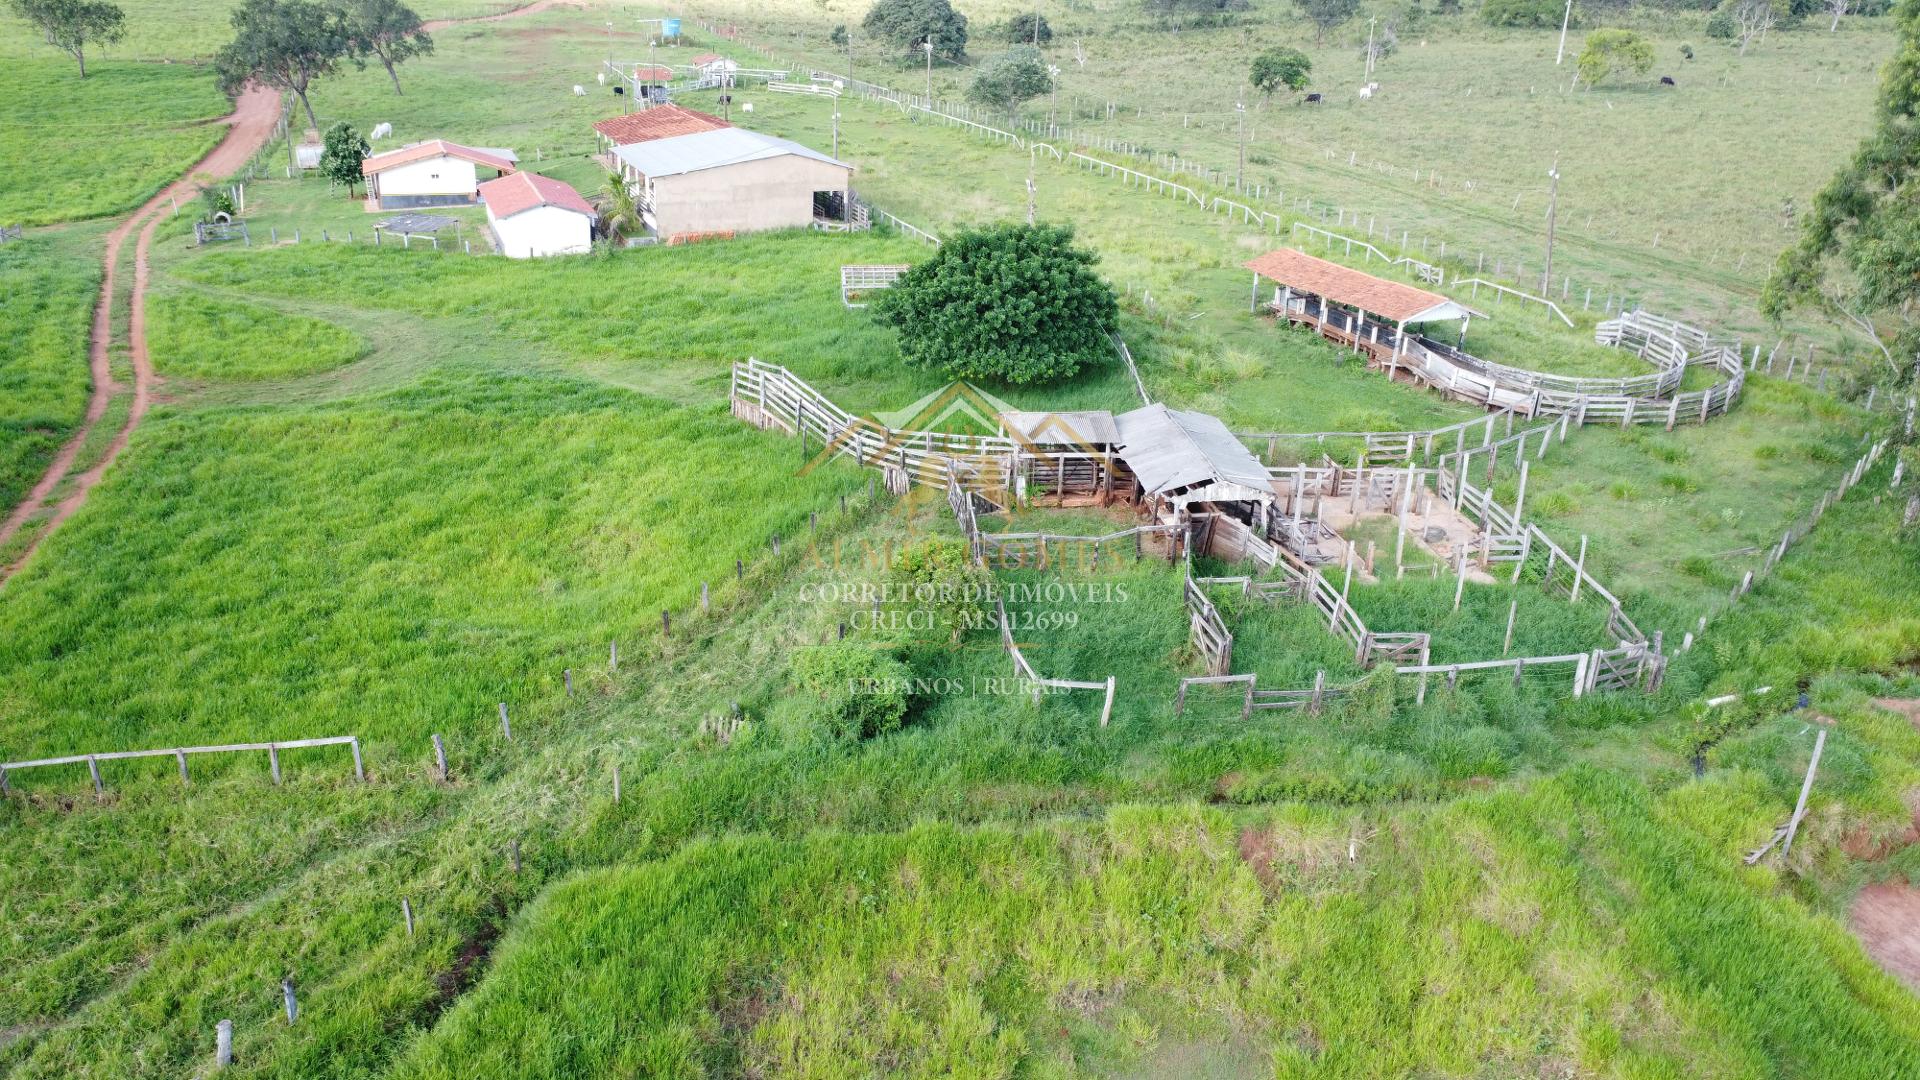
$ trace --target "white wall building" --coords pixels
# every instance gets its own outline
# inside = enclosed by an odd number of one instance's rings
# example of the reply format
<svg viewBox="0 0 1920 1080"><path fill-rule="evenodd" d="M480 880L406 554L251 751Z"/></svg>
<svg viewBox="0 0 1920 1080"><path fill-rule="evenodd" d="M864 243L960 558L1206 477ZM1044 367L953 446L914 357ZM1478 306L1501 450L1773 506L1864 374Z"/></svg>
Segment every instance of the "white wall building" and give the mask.
<svg viewBox="0 0 1920 1080"><path fill-rule="evenodd" d="M510 257L525 258L590 252L596 211L575 189L559 180L521 171L481 184L478 190L499 250Z"/></svg>
<svg viewBox="0 0 1920 1080"><path fill-rule="evenodd" d="M381 210L471 204L477 197L480 169L490 169L497 175L511 174L515 169L514 156L508 151L475 148L440 140L432 140L367 157L362 166L370 197Z"/></svg>

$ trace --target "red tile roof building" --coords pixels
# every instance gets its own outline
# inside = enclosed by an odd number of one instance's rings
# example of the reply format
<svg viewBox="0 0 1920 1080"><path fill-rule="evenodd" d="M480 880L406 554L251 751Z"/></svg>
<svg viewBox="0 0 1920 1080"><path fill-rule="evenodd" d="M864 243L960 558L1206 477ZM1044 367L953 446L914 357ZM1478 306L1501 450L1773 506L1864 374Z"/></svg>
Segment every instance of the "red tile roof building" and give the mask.
<svg viewBox="0 0 1920 1080"><path fill-rule="evenodd" d="M571 186L557 179L527 172L517 172L479 185L478 192L493 218L505 218L539 206L554 206L596 217L595 208Z"/></svg>
<svg viewBox="0 0 1920 1080"><path fill-rule="evenodd" d="M371 156L363 160L362 170L363 176L371 176L391 168L439 156L450 156L508 173L514 170L514 163L487 152L444 140L435 139Z"/></svg>
<svg viewBox="0 0 1920 1080"><path fill-rule="evenodd" d="M595 131L613 147L628 145L731 127L727 121L703 112L669 104L599 121L593 125Z"/></svg>

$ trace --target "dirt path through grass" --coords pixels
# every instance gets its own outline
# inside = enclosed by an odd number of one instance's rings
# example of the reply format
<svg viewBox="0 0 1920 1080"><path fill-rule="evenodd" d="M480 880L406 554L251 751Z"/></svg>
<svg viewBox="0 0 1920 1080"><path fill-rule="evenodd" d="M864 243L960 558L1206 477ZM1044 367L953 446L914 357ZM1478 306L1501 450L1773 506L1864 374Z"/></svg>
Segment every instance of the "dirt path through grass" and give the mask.
<svg viewBox="0 0 1920 1080"><path fill-rule="evenodd" d="M88 357L92 390L83 420L27 495L0 525L0 545L4 545L42 512L57 489L71 477L71 489L38 527L38 533L10 564L0 567L0 587L24 566L42 541L83 505L89 493L124 448L150 405L155 381L145 335L145 300L150 278L149 255L162 208L177 198L191 198L201 187L192 178L203 173L222 178L239 170L273 135L280 113L280 94L255 84L242 92L231 115L220 121L229 125L225 138L180 179L167 186L115 228L106 238L100 299L95 311ZM76 475L71 470L117 389L111 371L113 301L118 261L126 239L138 228L130 297L128 343L133 370L132 405L120 431L93 465ZM577 6L578 0L537 0L524 6L491 15L428 22L428 31L465 23L495 22L534 14L559 6Z"/></svg>

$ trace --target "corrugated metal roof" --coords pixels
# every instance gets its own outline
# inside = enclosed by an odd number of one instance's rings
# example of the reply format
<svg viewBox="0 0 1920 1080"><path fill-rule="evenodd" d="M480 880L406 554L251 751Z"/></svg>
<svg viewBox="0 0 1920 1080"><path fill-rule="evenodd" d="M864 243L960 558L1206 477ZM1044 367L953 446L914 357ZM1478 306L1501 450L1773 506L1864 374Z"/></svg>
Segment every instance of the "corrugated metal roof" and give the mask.
<svg viewBox="0 0 1920 1080"><path fill-rule="evenodd" d="M1105 410L1095 411L1044 412L1002 412L1000 419L1007 433L1033 445L1107 447L1120 441L1113 414Z"/></svg>
<svg viewBox="0 0 1920 1080"><path fill-rule="evenodd" d="M731 127L617 147L613 152L618 159L645 176L652 177L678 175L752 161L795 155L851 170L851 166L798 143L743 129Z"/></svg>
<svg viewBox="0 0 1920 1080"><path fill-rule="evenodd" d="M1114 417L1120 442L1119 455L1139 478L1145 492L1158 495L1205 484L1223 482L1272 493L1272 481L1266 469L1218 418L1203 413L1174 410L1158 403Z"/></svg>
<svg viewBox="0 0 1920 1080"><path fill-rule="evenodd" d="M1460 318L1474 312L1445 296L1382 278L1291 249L1279 249L1246 262L1243 266L1272 281L1397 322L1435 321Z"/></svg>

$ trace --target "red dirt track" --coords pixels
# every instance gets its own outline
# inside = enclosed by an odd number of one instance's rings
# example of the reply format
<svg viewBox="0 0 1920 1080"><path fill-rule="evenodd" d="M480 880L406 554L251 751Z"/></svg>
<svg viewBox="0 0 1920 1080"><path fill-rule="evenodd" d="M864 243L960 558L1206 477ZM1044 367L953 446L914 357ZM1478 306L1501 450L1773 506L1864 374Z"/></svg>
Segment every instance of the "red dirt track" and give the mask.
<svg viewBox="0 0 1920 1080"><path fill-rule="evenodd" d="M91 392L84 419L25 498L0 523L0 545L4 545L46 508L47 501L64 480L73 476L72 490L55 506L35 537L12 563L0 568L1 587L27 562L42 541L77 510L124 448L151 404L155 380L145 336L145 301L149 278L148 258L155 231L174 197L187 202L201 187L193 178L202 174L219 179L238 171L271 138L280 117L279 93L254 84L241 93L233 113L221 122L230 126L222 141L183 176L165 188L129 216L105 238L101 293L95 309L89 352ZM76 475L72 473L76 460L105 413L117 386L112 381L110 358L113 342L113 309L120 256L126 240L138 229L130 296L128 348L133 369L133 398L126 421L94 466ZM425 23L430 31L464 23L496 22L541 12L559 6L578 6L578 0L537 0L524 6L487 16Z"/></svg>

